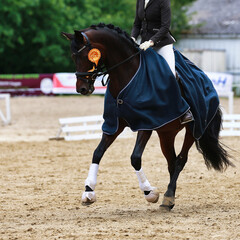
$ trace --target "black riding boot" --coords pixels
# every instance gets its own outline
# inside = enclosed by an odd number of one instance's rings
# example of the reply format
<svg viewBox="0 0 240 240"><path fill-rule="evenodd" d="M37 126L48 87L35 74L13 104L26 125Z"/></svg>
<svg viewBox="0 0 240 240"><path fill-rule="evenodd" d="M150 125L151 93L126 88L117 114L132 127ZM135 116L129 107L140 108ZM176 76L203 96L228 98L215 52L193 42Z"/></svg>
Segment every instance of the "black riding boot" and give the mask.
<svg viewBox="0 0 240 240"><path fill-rule="evenodd" d="M193 116L190 110L188 110L180 119L181 124L185 124L194 120Z"/></svg>

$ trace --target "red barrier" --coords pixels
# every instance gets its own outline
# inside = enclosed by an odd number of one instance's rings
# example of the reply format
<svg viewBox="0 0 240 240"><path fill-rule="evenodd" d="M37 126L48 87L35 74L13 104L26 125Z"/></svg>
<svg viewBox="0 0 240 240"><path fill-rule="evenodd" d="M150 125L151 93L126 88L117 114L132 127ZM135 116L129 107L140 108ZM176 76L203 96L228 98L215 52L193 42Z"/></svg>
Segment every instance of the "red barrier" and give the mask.
<svg viewBox="0 0 240 240"><path fill-rule="evenodd" d="M52 80L53 76L53 74L4 74L0 76L0 93L9 93L12 95L22 95L26 96L33 95L52 95L53 84Z"/></svg>
<svg viewBox="0 0 240 240"><path fill-rule="evenodd" d="M12 96L17 95L25 96L38 95L44 95L67 94L78 94L76 91L76 77L74 73L56 73L54 74L6 74L0 75L0 93L10 93ZM106 87L103 87L101 83L101 78L97 78L95 84L95 89L94 94L104 94L106 90Z"/></svg>

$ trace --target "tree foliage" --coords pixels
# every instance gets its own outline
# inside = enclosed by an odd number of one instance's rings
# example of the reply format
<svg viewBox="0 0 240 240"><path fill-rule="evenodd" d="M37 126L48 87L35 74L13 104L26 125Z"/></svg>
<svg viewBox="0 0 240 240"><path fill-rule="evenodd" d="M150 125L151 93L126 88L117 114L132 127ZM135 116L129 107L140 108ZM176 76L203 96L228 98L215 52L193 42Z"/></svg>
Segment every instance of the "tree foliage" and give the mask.
<svg viewBox="0 0 240 240"><path fill-rule="evenodd" d="M71 32L75 29L82 29L100 22L111 23L120 27L130 33L132 25L134 20L136 0L41 0L1 0L0 5L0 73L36 73L51 72L74 71L73 65L69 59L69 43L60 36L60 31ZM172 32L178 34L188 26L184 7L195 0L172 0Z"/></svg>
<svg viewBox="0 0 240 240"><path fill-rule="evenodd" d="M172 18L171 24L171 28L173 33L176 38L180 37L180 34L189 30L190 30L191 26L188 24L189 20L189 16L187 14L188 7L194 2L197 0L171 0Z"/></svg>

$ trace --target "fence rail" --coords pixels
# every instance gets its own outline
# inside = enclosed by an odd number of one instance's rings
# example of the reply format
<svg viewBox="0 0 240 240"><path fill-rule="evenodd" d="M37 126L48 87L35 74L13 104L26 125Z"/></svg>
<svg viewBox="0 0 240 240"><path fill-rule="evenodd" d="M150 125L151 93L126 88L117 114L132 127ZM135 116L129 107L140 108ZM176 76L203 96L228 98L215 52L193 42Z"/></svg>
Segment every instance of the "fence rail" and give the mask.
<svg viewBox="0 0 240 240"><path fill-rule="evenodd" d="M223 117L223 129L220 134L222 136L240 136L240 114L224 114Z"/></svg>
<svg viewBox="0 0 240 240"><path fill-rule="evenodd" d="M77 117L67 118L59 118L60 127L59 131L54 139L59 139L63 138L67 141L79 140L96 139L100 139L102 135L101 127L103 122L103 119L101 115L96 115L92 116ZM240 114L223 114L223 129L220 133L221 136L240 136ZM134 135L129 128L126 128L124 132L119 137L133 137ZM61 137L62 133L65 136Z"/></svg>

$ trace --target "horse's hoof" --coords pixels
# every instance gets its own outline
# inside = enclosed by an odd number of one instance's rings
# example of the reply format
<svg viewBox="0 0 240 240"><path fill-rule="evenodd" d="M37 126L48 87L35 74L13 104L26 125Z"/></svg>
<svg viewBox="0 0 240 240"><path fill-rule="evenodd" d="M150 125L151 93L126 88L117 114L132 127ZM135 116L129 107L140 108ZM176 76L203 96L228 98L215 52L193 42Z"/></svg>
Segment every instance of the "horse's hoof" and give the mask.
<svg viewBox="0 0 240 240"><path fill-rule="evenodd" d="M172 211L170 210L174 207L175 203L175 197L168 197L164 196L162 204L160 205L160 209L166 212L167 210L167 212Z"/></svg>
<svg viewBox="0 0 240 240"><path fill-rule="evenodd" d="M153 203L157 203L159 198L159 191L158 193L157 189L152 189L154 190L151 190L149 194L145 195L144 195L146 200L149 202Z"/></svg>
<svg viewBox="0 0 240 240"><path fill-rule="evenodd" d="M161 212L170 212L171 210L174 206L175 205L168 206L164 205L160 205L159 208Z"/></svg>
<svg viewBox="0 0 240 240"><path fill-rule="evenodd" d="M93 204L95 201L96 203L96 195L94 191L90 191L92 192L84 192L82 195L82 204L83 206L87 206Z"/></svg>

